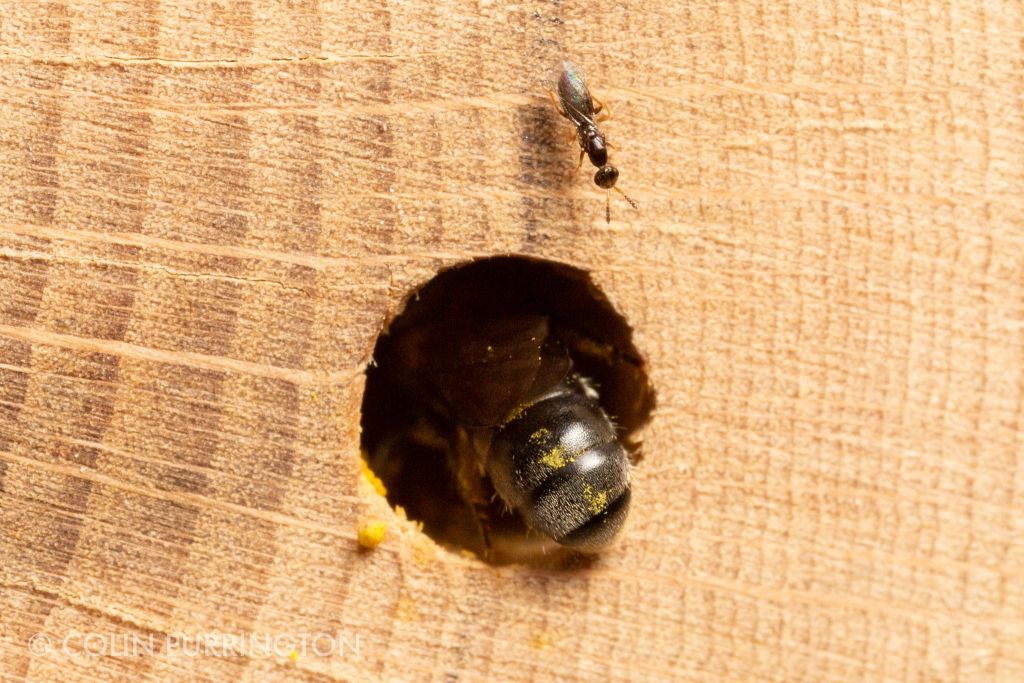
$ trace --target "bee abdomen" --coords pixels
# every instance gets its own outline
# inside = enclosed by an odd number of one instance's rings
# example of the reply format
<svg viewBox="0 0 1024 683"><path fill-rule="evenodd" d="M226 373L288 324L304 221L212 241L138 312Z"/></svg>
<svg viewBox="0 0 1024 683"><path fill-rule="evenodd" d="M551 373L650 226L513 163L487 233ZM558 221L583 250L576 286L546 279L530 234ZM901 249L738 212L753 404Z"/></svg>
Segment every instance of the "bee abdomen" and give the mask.
<svg viewBox="0 0 1024 683"><path fill-rule="evenodd" d="M608 545L622 528L628 511L630 498L628 457L608 418L597 403L586 395L581 384L576 380L563 386L561 390L527 407L499 429L492 440L487 461L487 468L498 494L522 516L529 526L563 545L584 550L598 550Z"/></svg>

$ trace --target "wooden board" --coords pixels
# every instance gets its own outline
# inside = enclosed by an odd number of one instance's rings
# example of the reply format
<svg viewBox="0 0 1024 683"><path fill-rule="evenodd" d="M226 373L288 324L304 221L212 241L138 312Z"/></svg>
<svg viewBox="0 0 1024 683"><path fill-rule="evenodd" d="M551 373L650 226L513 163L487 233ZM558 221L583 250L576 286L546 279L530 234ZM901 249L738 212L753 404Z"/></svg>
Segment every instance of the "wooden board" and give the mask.
<svg viewBox="0 0 1024 683"><path fill-rule="evenodd" d="M0 661L5 680L369 680L1024 681L1024 551L1024 7L1017 0L820 2L320 1L56 0L0 4ZM489 566L442 551L390 509L360 476L358 429L364 370L379 329L407 293L446 265L501 252L549 258L587 269L633 326L660 399L635 476L632 524L623 545L587 572L563 573ZM616 202L606 225L603 195L581 171L545 92L546 73L561 55L577 60L615 116L606 124L624 187L641 209ZM357 550L357 527L369 517L387 520L389 535L375 552ZM153 653L117 650L127 637L155 643ZM262 635L284 639L265 656L252 640ZM319 652L287 648L320 633ZM242 641L217 651L217 634Z"/></svg>

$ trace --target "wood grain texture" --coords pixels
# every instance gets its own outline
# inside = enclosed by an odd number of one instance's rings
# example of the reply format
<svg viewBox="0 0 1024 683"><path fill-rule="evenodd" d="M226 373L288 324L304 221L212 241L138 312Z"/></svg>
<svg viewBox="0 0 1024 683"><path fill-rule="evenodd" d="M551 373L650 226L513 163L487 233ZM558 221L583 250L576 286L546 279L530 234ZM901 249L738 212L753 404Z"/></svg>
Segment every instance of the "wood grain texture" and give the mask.
<svg viewBox="0 0 1024 683"><path fill-rule="evenodd" d="M339 1L9 0L0 3L0 672L5 680L354 680L1024 681L1024 8L1017 0L587 2ZM564 261L589 270L634 327L638 346L648 355L659 402L635 476L632 525L623 546L583 573L494 568L436 549L359 478L358 427L363 375L377 333L406 293L443 267L477 256L510 252ZM615 110L608 127L623 186L641 205L637 213L618 201L606 226L603 196L584 174L568 179L576 157L544 92L545 72L564 54L585 66L595 92ZM360 646L339 656L195 656L165 644L168 634L194 642L205 634L307 634L341 632ZM145 657L83 653L87 633L155 639L164 645ZM375 552L357 552L356 528L368 516L387 519L391 534ZM71 651L32 652L35 633L71 639Z"/></svg>

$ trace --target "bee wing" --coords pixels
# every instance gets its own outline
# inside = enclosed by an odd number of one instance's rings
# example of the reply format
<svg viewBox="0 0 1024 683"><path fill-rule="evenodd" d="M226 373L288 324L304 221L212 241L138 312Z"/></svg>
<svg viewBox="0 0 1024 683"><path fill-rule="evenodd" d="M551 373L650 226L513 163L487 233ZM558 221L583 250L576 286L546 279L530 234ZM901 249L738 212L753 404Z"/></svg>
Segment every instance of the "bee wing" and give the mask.
<svg viewBox="0 0 1024 683"><path fill-rule="evenodd" d="M571 370L571 361L563 346L549 339L548 320L542 316L525 315L490 321L475 321L473 325L454 326L448 321L439 321L418 328L396 342L396 351L403 363L417 379L422 394L435 398L452 418L469 426L493 426L501 423L520 405L557 384Z"/></svg>

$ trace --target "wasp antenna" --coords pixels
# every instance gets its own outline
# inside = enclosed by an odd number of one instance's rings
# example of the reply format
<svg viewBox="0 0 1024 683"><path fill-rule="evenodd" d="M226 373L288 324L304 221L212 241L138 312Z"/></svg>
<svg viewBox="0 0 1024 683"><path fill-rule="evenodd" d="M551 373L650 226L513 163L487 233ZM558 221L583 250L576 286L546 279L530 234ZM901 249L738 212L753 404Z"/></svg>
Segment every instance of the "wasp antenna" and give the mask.
<svg viewBox="0 0 1024 683"><path fill-rule="evenodd" d="M638 204L633 200L620 189L616 187L611 188L615 190L622 195L634 210L638 210Z"/></svg>
<svg viewBox="0 0 1024 683"><path fill-rule="evenodd" d="M610 223L610 194L606 192L606 223Z"/></svg>

